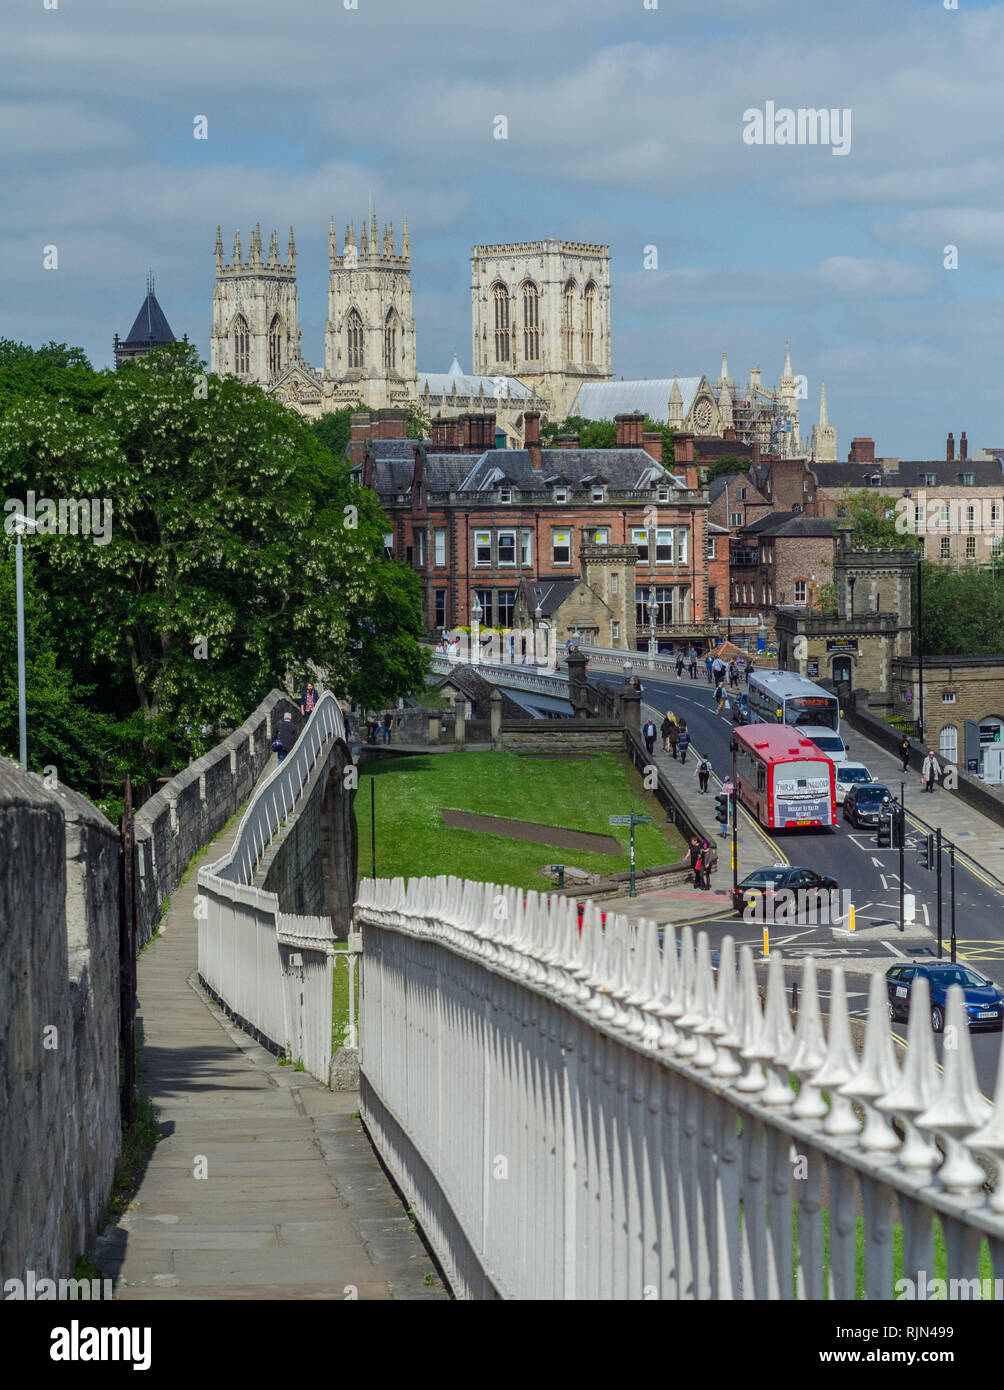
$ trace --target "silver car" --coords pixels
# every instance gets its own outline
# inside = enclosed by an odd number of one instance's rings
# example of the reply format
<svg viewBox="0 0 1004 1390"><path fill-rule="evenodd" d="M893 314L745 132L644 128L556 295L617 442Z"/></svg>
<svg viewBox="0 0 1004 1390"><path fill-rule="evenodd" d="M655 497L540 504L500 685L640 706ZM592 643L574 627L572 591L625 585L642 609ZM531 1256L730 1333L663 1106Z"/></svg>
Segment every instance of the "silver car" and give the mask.
<svg viewBox="0 0 1004 1390"><path fill-rule="evenodd" d="M865 765L859 762L847 762L837 764L835 768L836 784L836 800L838 805L842 805L848 790L853 785L871 782L875 780Z"/></svg>

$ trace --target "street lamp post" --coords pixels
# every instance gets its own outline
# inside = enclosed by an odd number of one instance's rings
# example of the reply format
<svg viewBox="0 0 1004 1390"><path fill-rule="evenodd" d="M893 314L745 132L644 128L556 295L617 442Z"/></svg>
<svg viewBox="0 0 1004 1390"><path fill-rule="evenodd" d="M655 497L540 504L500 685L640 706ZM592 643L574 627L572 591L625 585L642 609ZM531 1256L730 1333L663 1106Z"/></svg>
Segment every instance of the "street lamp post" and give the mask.
<svg viewBox="0 0 1004 1390"><path fill-rule="evenodd" d="M923 625L922 602L922 553L918 553L917 562L917 634L919 701L918 739L922 741L924 737L924 681L923 658Z"/></svg>
<svg viewBox="0 0 1004 1390"><path fill-rule="evenodd" d="M856 576L848 576L849 599L849 616L853 618L854 608L854 588L856 581Z"/></svg>
<svg viewBox="0 0 1004 1390"><path fill-rule="evenodd" d="M471 627L471 659L474 664L478 661L480 649L480 622L483 612L476 593L471 611L472 622Z"/></svg>
<svg viewBox="0 0 1004 1390"><path fill-rule="evenodd" d="M757 635L757 653L766 651L766 644L768 633L766 625L761 614Z"/></svg>
<svg viewBox="0 0 1004 1390"><path fill-rule="evenodd" d="M538 636L543 619L542 607L540 602L538 602L535 609L534 616L533 655L533 665L537 666L538 648Z"/></svg>
<svg viewBox="0 0 1004 1390"><path fill-rule="evenodd" d="M16 641L17 645L19 723L19 758L23 768L27 771L26 666L25 637L25 619L22 536L27 526L36 524L21 513L13 513L15 532Z"/></svg>
<svg viewBox="0 0 1004 1390"><path fill-rule="evenodd" d="M647 604L650 634L649 639L649 668L654 669L657 644L656 637L656 603L654 591L650 591L650 596Z"/></svg>

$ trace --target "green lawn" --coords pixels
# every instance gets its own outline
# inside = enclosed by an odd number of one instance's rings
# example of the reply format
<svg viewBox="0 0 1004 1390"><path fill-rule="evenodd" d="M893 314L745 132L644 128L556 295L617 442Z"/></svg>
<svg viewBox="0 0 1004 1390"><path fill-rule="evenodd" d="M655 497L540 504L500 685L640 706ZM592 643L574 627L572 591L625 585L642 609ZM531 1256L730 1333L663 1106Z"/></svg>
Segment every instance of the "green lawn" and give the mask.
<svg viewBox="0 0 1004 1390"><path fill-rule="evenodd" d="M375 783L376 815L376 872L379 877L448 875L541 889L547 881L537 872L544 864L565 862L590 871L610 873L629 869L629 833L627 827L610 827L608 815L628 813L631 804L653 816L653 825L636 827L636 867L642 868L680 860L683 844L653 796L643 790L641 779L625 755L599 751L585 760L536 759L509 752L463 752L381 760L364 765L355 802L359 839L359 876L371 875L370 784ZM447 808L613 835L623 847L620 856L587 853L444 826L442 809Z"/></svg>

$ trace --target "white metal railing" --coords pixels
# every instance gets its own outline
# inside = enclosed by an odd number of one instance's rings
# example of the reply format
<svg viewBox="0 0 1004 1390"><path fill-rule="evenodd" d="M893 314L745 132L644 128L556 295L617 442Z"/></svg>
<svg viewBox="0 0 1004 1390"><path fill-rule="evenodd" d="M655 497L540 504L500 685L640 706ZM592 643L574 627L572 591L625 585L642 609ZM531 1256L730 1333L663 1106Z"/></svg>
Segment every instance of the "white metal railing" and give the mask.
<svg viewBox="0 0 1004 1390"><path fill-rule="evenodd" d="M568 698L568 674L552 670L546 673L537 674L532 667L524 667L520 664L477 662L464 663L484 674L486 680L502 688L523 689L534 692L553 695L560 698ZM438 674L448 674L455 669L458 663L447 657L432 656L430 668Z"/></svg>
<svg viewBox="0 0 1004 1390"><path fill-rule="evenodd" d="M201 979L232 1014L323 1082L328 1082L331 1054L334 931L329 917L294 916L280 912L278 896L253 885L253 876L267 849L292 814L318 759L325 756L333 738L345 739L344 722L337 700L328 692L322 695L291 753L258 787L242 817L232 850L199 872L198 972Z"/></svg>
<svg viewBox="0 0 1004 1390"><path fill-rule="evenodd" d="M925 979L915 981L905 1061L898 1063L887 1017L885 976L872 975L866 1036L860 1056L852 1041L843 969L833 966L828 1032L824 1034L814 960L805 960L796 1025L792 1025L780 953L771 953L764 1007L751 949L724 938L717 973L712 969L708 937L666 927L662 950L655 924L601 915L590 903L579 934L574 899L546 900L524 890L440 878L362 881L355 910L363 941L362 1110L381 1155L413 1207L458 1296L540 1299L854 1298L863 1214L863 1293L869 1300L893 1297L896 1224L901 1225L902 1278L930 1288L935 1269L935 1217L944 1233L941 1278L978 1278L984 1236L996 1276L1004 1274L1004 1072L992 1108L979 1093L960 988L949 989L942 1071L937 1065Z"/></svg>

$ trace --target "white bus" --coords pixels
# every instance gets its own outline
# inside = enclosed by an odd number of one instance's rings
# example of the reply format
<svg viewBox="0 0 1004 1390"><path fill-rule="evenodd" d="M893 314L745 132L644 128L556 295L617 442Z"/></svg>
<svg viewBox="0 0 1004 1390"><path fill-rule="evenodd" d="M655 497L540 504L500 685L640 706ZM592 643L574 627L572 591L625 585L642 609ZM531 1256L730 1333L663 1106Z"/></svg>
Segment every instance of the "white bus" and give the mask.
<svg viewBox="0 0 1004 1390"><path fill-rule="evenodd" d="M795 673L775 669L757 670L750 677L748 688L748 702L752 722L760 722L824 728L838 735L840 730L840 710L837 696L823 689L810 680Z"/></svg>

